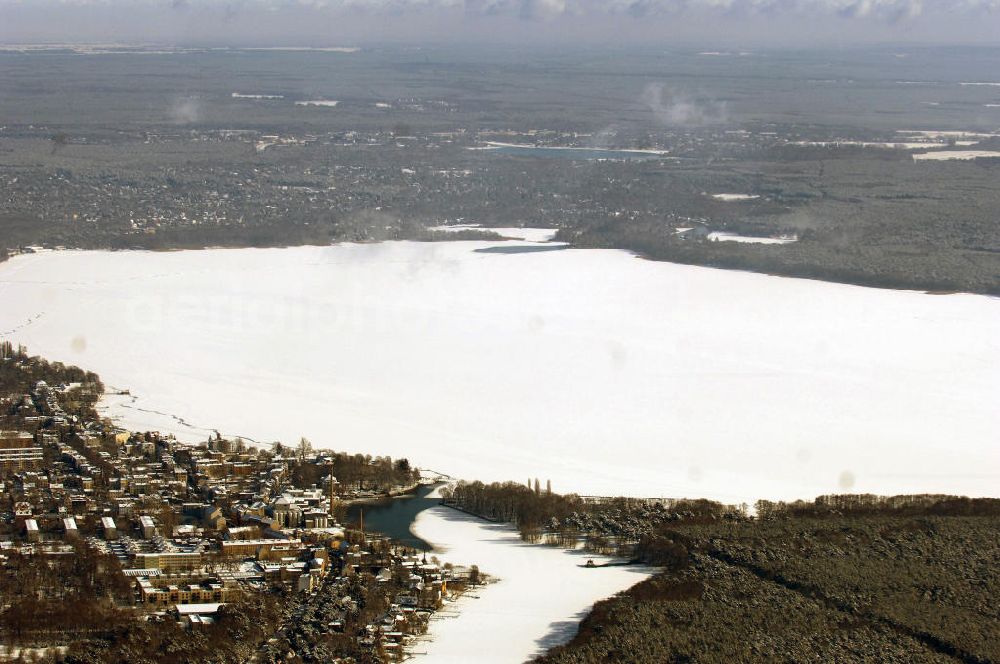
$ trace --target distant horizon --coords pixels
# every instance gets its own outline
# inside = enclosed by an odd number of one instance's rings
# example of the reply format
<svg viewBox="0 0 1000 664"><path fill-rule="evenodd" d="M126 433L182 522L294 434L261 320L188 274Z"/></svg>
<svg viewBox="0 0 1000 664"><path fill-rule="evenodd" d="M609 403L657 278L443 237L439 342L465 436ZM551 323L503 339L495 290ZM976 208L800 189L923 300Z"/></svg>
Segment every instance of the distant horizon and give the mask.
<svg viewBox="0 0 1000 664"><path fill-rule="evenodd" d="M0 48L12 49L18 47L90 47L147 48L151 47L202 50L243 50L306 51L315 50L346 51L389 47L442 48L525 47L524 43L499 41L486 44L477 41L410 39L349 41L345 40L317 41L290 43L286 41L264 42L187 41L179 40L117 40L95 38L72 40L0 40ZM579 44L579 50L588 50L595 47L611 51L645 51L656 49L664 51L696 51L705 49L722 48L737 51L719 55L752 55L756 53L799 51L842 51L846 46L832 43L822 43L809 46L797 44L778 44L769 46L701 41L658 43L650 40L623 45L611 42L596 44ZM867 51L885 48L910 48L920 50L935 50L955 48L977 50L1000 51L1000 43L918 42L896 41L873 41L851 44L852 48ZM558 49L564 52L567 44L529 44L536 50ZM740 53L750 48L754 51Z"/></svg>

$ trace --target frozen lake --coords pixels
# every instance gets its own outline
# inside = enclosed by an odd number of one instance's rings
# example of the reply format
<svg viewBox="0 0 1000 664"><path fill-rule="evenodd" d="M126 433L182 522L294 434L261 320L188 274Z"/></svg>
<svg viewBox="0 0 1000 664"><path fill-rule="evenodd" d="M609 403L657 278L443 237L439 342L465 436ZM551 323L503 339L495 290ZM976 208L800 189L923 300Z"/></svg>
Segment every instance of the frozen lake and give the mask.
<svg viewBox="0 0 1000 664"><path fill-rule="evenodd" d="M554 491L649 496L704 496L731 502L805 497L832 492L941 492L994 496L1000 483L1000 302L988 297L890 291L646 261L616 250L579 250L509 253L524 242L392 243L320 247L172 252L49 252L20 256L0 265L0 333L43 355L98 371L109 386L128 388L137 399L109 398L109 409L127 426L172 431L189 440L202 440L211 428L265 442L309 437L317 446L408 457L417 465L460 477L499 480L551 479ZM480 251L502 245L504 254Z"/></svg>
<svg viewBox="0 0 1000 664"><path fill-rule="evenodd" d="M469 148L476 150L484 150L503 155L580 160L629 160L672 159L665 150L639 149L622 149L591 147L577 147L539 146L527 144L517 144L498 142L487 142L485 147Z"/></svg>

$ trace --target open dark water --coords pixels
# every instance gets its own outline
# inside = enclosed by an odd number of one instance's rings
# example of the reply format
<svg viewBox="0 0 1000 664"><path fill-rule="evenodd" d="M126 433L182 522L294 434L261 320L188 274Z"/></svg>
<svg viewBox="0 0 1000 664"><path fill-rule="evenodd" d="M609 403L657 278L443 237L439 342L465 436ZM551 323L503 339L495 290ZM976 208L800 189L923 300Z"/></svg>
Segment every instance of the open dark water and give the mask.
<svg viewBox="0 0 1000 664"><path fill-rule="evenodd" d="M423 511L440 503L438 498L426 498L438 485L421 485L412 493L389 499L366 503L353 504L348 507L346 519L349 526L357 527L362 510L364 514L364 527L366 532L377 531L406 545L424 551L429 551L433 548L431 544L413 534L411 528L418 514Z"/></svg>

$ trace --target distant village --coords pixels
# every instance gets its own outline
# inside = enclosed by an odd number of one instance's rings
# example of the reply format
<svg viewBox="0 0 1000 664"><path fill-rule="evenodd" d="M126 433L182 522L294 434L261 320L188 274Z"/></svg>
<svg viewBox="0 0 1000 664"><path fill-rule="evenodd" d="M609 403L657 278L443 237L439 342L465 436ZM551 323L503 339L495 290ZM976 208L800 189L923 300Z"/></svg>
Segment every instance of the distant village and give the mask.
<svg viewBox="0 0 1000 664"><path fill-rule="evenodd" d="M343 524L346 504L405 491L422 481L407 461L316 451L304 438L297 446L257 449L219 435L195 447L158 433L125 431L97 418L92 409L103 390L95 375L73 376L82 380L55 382L76 369L43 362L4 342L0 350L0 564L7 576L23 564L92 555L124 580L117 602L142 619L172 622L190 631L212 627L224 606L252 594L277 594L285 604L281 622L255 655L261 661L287 661L289 652L308 662L330 657L310 630L349 636L360 652L372 652L389 661L402 659L407 642L426 631L429 616L479 572L440 563L363 529L363 524ZM6 634L30 635L32 626L9 623L18 599L5 596L0 626ZM45 600L58 602L59 587L39 590ZM28 389L9 392L11 385L28 376ZM32 380L30 374L49 375L49 380Z"/></svg>
<svg viewBox="0 0 1000 664"><path fill-rule="evenodd" d="M182 128L69 137L50 127L0 127L0 137L33 157L31 164L0 170L6 208L37 221L34 227L47 229L44 237L10 236L0 247L13 254L28 246L103 248L168 248L228 245L259 246L392 239L456 239L425 230L440 224L469 222L503 226L530 224L550 228L574 228L605 221L654 220L671 228L723 227L733 220L732 208L700 192L665 196L640 177L642 160L610 159L592 162L603 172L600 189L629 187L629 199L608 202L595 191L581 192L572 160L527 162L501 158L503 145L582 149L596 141L620 141L623 146L650 151L629 156L688 159L710 148L738 153L784 144L771 134L728 134L720 129L621 137L566 130L485 127L472 131L462 126L427 132L402 123L378 129L337 129L317 133L289 127L278 133L228 128ZM112 155L145 154L152 165L110 175L101 160ZM41 168L37 160L57 162L75 153L102 155L94 162L74 160L73 167ZM751 207L771 209L771 204L755 195ZM396 100L393 105L402 109L408 100ZM682 195L683 205L671 200Z"/></svg>

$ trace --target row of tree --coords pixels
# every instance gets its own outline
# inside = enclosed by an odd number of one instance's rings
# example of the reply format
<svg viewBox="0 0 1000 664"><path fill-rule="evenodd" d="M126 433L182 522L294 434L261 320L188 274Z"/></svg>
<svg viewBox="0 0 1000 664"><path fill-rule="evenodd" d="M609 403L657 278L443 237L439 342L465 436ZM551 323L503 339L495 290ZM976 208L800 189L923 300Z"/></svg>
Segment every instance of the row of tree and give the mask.
<svg viewBox="0 0 1000 664"><path fill-rule="evenodd" d="M744 511L740 508L706 500L651 500L627 497L587 499L575 494L560 495L552 492L549 485L543 492L537 479L524 485L512 482L485 484L481 482L459 482L452 488L441 491L444 501L466 511L491 519L515 524L525 540L573 547L583 538L593 550L617 551L622 542L636 543L644 534L653 533L659 524L681 520L744 518Z"/></svg>
<svg viewBox="0 0 1000 664"><path fill-rule="evenodd" d="M824 517L842 515L879 515L918 516L929 515L952 516L1000 516L1000 498L972 498L960 496L929 494L885 496L870 494L836 494L820 496L813 501L776 502L761 500L755 504L758 518L763 519L798 517Z"/></svg>
<svg viewBox="0 0 1000 664"><path fill-rule="evenodd" d="M517 525L523 536L535 532L551 522L554 518L558 520L584 508L584 502L578 495L555 495L549 490L542 492L537 479L533 489L522 484L512 482L485 484L479 481L458 483L452 488L442 490L442 498L460 508L492 520L507 522Z"/></svg>

